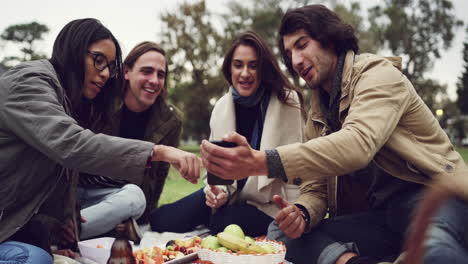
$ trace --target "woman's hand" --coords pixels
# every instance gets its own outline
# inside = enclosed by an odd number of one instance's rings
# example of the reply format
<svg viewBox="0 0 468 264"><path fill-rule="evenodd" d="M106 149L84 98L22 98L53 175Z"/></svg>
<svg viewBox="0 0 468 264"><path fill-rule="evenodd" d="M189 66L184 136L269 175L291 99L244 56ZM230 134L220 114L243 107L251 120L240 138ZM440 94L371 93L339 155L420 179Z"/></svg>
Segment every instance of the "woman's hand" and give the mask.
<svg viewBox="0 0 468 264"><path fill-rule="evenodd" d="M170 146L160 145L156 145L153 150L154 150L153 161L164 161L169 163L177 169L182 176L188 181L196 185L198 179L200 176L200 170L202 167L202 163L200 158L196 155L192 153L181 150Z"/></svg>
<svg viewBox="0 0 468 264"><path fill-rule="evenodd" d="M210 185L210 187L205 189L206 204L207 205L212 208L215 209L220 207L226 203L228 199L228 196L226 192L220 188L219 187Z"/></svg>

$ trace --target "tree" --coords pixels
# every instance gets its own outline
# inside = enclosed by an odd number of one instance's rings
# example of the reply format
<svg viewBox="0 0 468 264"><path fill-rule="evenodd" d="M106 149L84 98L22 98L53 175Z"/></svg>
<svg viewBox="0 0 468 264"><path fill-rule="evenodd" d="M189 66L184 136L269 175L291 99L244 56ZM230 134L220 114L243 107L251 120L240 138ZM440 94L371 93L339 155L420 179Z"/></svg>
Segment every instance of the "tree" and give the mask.
<svg viewBox="0 0 468 264"><path fill-rule="evenodd" d="M216 30L212 23L212 14L207 10L205 0L192 3L182 3L174 13L166 12L161 17L163 25L162 38L162 44L166 49L168 57L171 63L169 72L175 84L170 86L170 98L185 114L183 139L191 137L197 140L208 137L209 133L208 122L210 118L212 107L210 100L217 97L223 93L223 88L227 87L223 80L219 78L220 59L223 52L221 44L222 38Z"/></svg>
<svg viewBox="0 0 468 264"><path fill-rule="evenodd" d="M370 14L369 18L374 31L379 33L382 42L394 55L405 55L403 71L415 87L419 94L424 94L433 99L444 92L443 86L436 87L434 82L425 80L424 74L432 68L434 60L440 58L440 53L442 49L448 49L451 45L456 29L464 23L455 17L454 12L453 5L450 0L384 0L384 6L375 6L369 10ZM424 85L428 83L432 84L428 88Z"/></svg>
<svg viewBox="0 0 468 264"><path fill-rule="evenodd" d="M457 94L458 96L457 101L457 105L460 110L464 115L468 115L468 61L468 36L467 34L467 38L464 43L463 56L464 65L464 69L458 83L457 84ZM466 28L466 32L468 35L468 25Z"/></svg>
<svg viewBox="0 0 468 264"><path fill-rule="evenodd" d="M16 56L11 56L5 57L3 62L4 64L13 61L23 61L34 60L38 59L45 58L45 55L41 53L35 51L34 44L38 41L43 39L44 34L49 32L49 29L46 25L35 22L23 24L18 24L12 25L5 29L3 33L0 36L1 39L5 41L10 41L21 46L22 57Z"/></svg>
<svg viewBox="0 0 468 264"><path fill-rule="evenodd" d="M364 18L361 14L361 7L359 2L351 2L349 8L342 4L335 4L334 10L343 21L351 25L355 31L356 36L359 41L359 52L362 53L366 52L369 53L375 53L381 48L383 44L381 38L381 33L379 28L372 25L366 25Z"/></svg>

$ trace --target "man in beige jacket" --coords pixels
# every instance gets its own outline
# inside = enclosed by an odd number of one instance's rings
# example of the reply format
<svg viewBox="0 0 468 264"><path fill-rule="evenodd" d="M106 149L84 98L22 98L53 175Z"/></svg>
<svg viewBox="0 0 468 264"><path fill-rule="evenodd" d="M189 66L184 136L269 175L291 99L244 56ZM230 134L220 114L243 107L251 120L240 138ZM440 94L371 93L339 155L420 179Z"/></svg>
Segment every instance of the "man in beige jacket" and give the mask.
<svg viewBox="0 0 468 264"><path fill-rule="evenodd" d="M301 195L295 203L303 206L306 210L285 202L278 196L273 198L282 209L270 227L270 236L284 241L288 248L287 258L295 263L376 263L369 256L376 259L397 255L401 249L401 242L408 225L409 218L423 186L468 176L468 169L434 116L421 99L410 82L399 70L399 59L388 59L370 54L357 55L358 45L352 27L343 23L335 13L320 5L312 5L288 11L283 18L279 32L279 47L284 61L291 73L302 78L312 90L312 101L305 132L308 142L279 147L274 150L256 151L249 148L244 138L236 134L226 135L223 140L236 142L239 146L231 149L225 149L203 141L201 149L205 167L210 171L224 178L240 179L252 175L267 175L272 178L282 178L289 183L301 183ZM464 263L468 258L464 233L468 217L468 204L453 198L443 208L433 220L433 225L426 246L425 263ZM323 199L323 190L311 185L325 182L327 199ZM330 218L324 220L324 204L328 203Z"/></svg>

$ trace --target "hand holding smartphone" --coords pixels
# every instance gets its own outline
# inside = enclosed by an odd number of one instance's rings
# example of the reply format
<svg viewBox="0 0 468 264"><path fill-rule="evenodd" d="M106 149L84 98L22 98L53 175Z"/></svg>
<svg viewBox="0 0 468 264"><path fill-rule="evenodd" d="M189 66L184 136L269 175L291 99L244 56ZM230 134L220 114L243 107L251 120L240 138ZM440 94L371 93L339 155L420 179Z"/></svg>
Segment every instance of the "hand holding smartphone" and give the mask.
<svg viewBox="0 0 468 264"><path fill-rule="evenodd" d="M209 172L207 172L207 180L209 185L229 185L233 183L235 181L233 180L227 180L219 177ZM218 146L230 148L238 146L237 145L237 144L233 142L221 141L210 141L210 143L218 145Z"/></svg>

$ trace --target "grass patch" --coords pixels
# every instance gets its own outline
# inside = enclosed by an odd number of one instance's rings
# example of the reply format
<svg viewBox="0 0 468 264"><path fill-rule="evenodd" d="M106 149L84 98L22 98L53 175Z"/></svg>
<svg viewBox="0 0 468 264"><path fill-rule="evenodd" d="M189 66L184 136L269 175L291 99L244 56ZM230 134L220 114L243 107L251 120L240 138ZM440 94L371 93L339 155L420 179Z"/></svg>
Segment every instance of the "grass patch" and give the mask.
<svg viewBox="0 0 468 264"><path fill-rule="evenodd" d="M200 178L197 184L193 184L187 181L183 178L180 175L177 171L171 167L168 177L166 180L158 205L160 206L166 204L174 202L196 191L204 186L204 182ZM205 174L204 169L201 175Z"/></svg>
<svg viewBox="0 0 468 264"><path fill-rule="evenodd" d="M186 196L203 187L204 185L203 181L200 178L197 184L192 184L181 177L179 173L175 169L171 167L159 202L159 206L170 203L174 202ZM181 149L194 153L199 155L199 146L198 145L194 146L182 146ZM468 148L457 148L457 150L461 155L463 157L464 161L468 163ZM207 171L203 170L201 175L205 175Z"/></svg>
<svg viewBox="0 0 468 264"><path fill-rule="evenodd" d="M460 154L464 160L466 164L467 162L468 164L468 148L466 147L457 147L456 149Z"/></svg>
<svg viewBox="0 0 468 264"><path fill-rule="evenodd" d="M171 167L162 192L158 205L160 206L165 204L172 203L196 191L204 186L204 183L202 179L198 180L197 184L193 184L189 182L182 178L178 171L172 167ZM186 146L181 146L180 148L186 151L191 152L200 156L199 149L199 145L190 145ZM200 175L205 175L206 171L203 169Z"/></svg>

